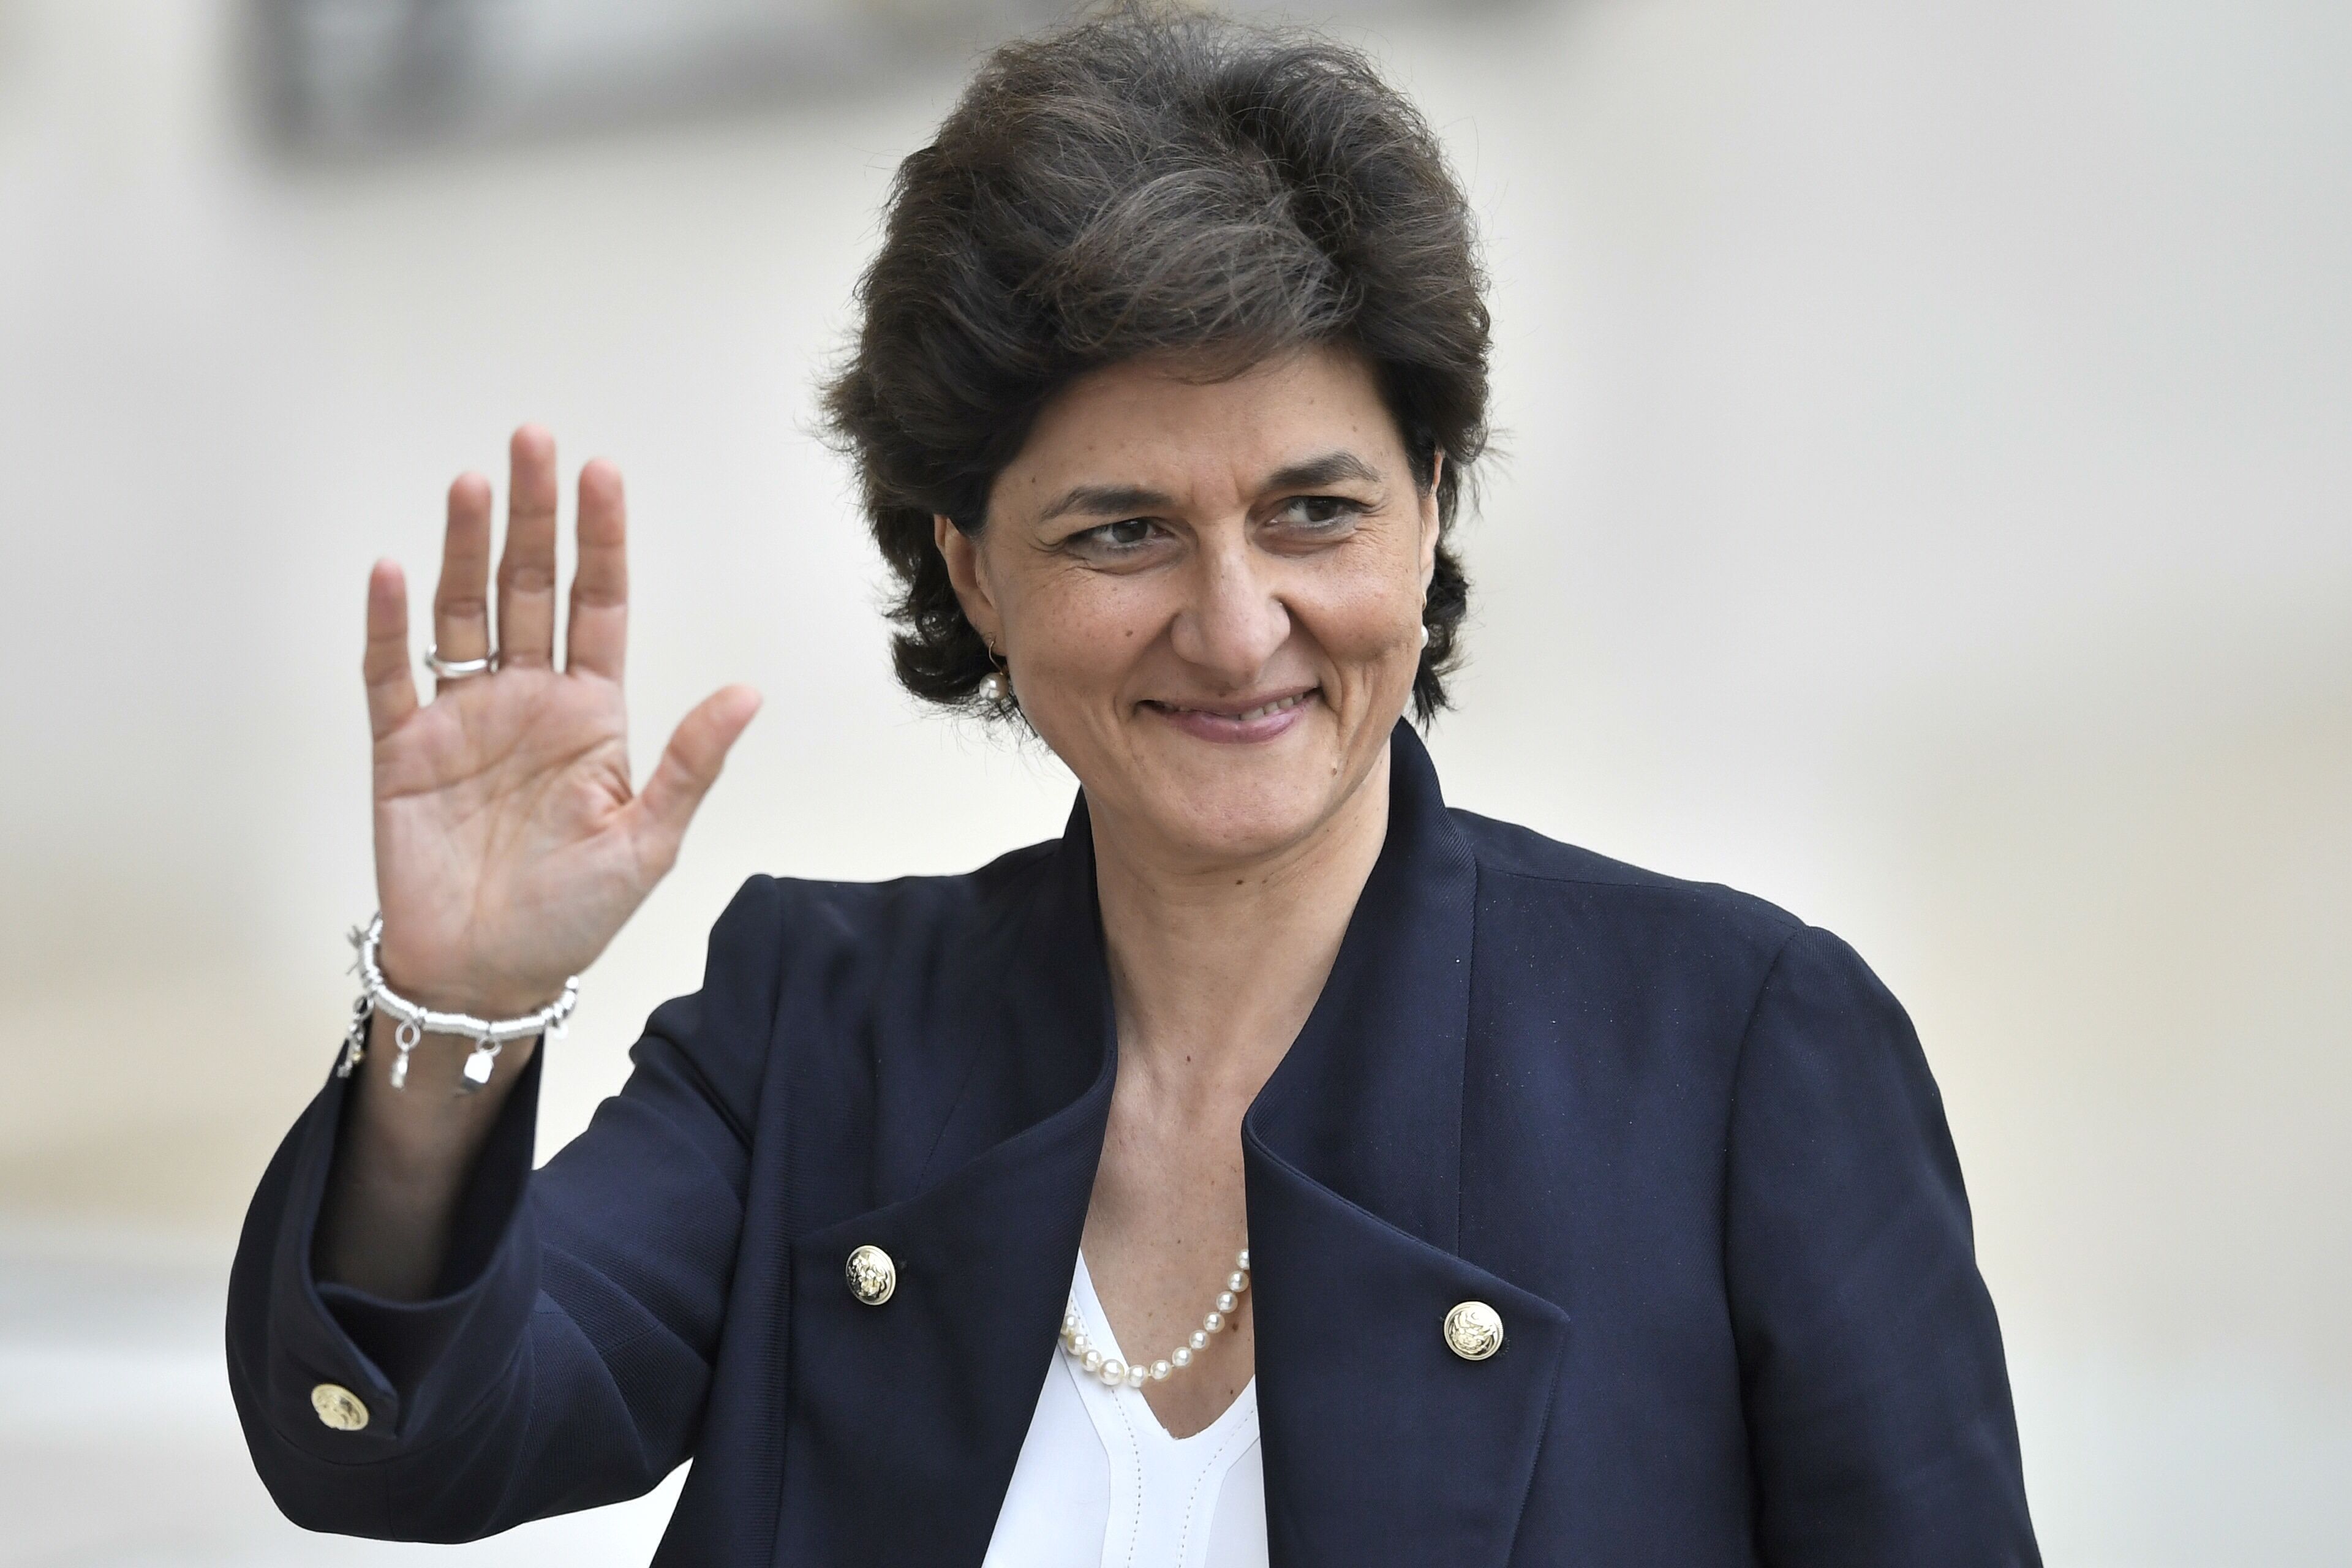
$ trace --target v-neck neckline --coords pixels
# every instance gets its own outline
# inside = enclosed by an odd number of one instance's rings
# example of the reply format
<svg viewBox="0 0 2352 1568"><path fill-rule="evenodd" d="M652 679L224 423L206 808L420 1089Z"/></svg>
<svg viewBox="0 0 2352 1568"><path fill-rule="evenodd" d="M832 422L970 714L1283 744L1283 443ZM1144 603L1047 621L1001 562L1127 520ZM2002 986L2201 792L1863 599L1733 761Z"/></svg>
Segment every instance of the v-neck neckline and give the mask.
<svg viewBox="0 0 2352 1568"><path fill-rule="evenodd" d="M1245 1419L1254 1426L1256 1409L1255 1372L1230 1404L1201 1430L1179 1438L1167 1429L1140 1390L1103 1385L1099 1379L1076 1372L1082 1390L1109 1396L1130 1416L1129 1426L1139 1428L1139 1434L1188 1454L1196 1444L1213 1447ZM1072 1295L1087 1337L1111 1355L1131 1361L1118 1345L1081 1250L1076 1259ZM1133 1410L1140 1408L1142 1420L1133 1420Z"/></svg>

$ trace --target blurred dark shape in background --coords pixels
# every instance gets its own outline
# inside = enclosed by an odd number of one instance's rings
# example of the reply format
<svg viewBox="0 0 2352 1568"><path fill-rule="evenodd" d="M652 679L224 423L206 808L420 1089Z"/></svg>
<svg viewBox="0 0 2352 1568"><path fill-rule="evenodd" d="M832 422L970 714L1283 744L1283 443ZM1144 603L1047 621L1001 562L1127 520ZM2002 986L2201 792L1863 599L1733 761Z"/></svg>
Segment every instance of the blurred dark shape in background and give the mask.
<svg viewBox="0 0 2352 1568"><path fill-rule="evenodd" d="M376 156L428 144L493 140L701 112L873 84L912 63L972 56L997 40L1050 25L1077 11L1065 0L251 0L251 56L265 129L280 150L304 157ZM1355 17L1412 10L1494 11L1509 0L1460 0L1439 8L1423 0L1377 0L1347 7ZM1265 4L1219 7L1237 15L1271 16Z"/></svg>
<svg viewBox="0 0 2352 1568"><path fill-rule="evenodd" d="M283 150L313 156L379 153L424 143L483 140L709 110L872 77L899 59L971 46L1047 21L1063 8L1050 0L891 0L874 5L838 0L255 0L253 41L266 127Z"/></svg>

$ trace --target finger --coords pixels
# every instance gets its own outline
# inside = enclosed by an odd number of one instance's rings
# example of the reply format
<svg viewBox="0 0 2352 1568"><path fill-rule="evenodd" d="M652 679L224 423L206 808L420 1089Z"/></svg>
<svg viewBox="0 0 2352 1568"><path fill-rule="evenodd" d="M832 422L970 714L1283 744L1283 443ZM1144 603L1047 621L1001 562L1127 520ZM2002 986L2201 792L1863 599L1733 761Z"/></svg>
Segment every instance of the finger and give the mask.
<svg viewBox="0 0 2352 1568"><path fill-rule="evenodd" d="M568 669L592 672L617 681L623 677L626 627L625 503L621 474L615 466L598 458L584 466L578 479L578 560L571 595L567 629Z"/></svg>
<svg viewBox="0 0 2352 1568"><path fill-rule="evenodd" d="M666 868L674 859L688 822L719 773L729 752L761 707L760 695L749 686L732 685L715 693L693 709L679 724L635 806L641 814L642 836L652 860Z"/></svg>
<svg viewBox="0 0 2352 1568"><path fill-rule="evenodd" d="M509 442L510 473L507 535L499 572L497 624L500 666L545 666L551 662L556 602L556 516L559 495L553 438L543 427L527 425L518 429Z"/></svg>
<svg viewBox="0 0 2352 1568"><path fill-rule="evenodd" d="M449 489L442 563L434 600L434 650L440 658L455 662L484 658L490 650L488 593L491 534L491 489L487 479L469 472L454 480Z"/></svg>
<svg viewBox="0 0 2352 1568"><path fill-rule="evenodd" d="M409 662L406 593L404 574L395 562L377 561L369 577L366 613L366 642L362 668L373 736L380 740L396 729L417 708L417 697Z"/></svg>

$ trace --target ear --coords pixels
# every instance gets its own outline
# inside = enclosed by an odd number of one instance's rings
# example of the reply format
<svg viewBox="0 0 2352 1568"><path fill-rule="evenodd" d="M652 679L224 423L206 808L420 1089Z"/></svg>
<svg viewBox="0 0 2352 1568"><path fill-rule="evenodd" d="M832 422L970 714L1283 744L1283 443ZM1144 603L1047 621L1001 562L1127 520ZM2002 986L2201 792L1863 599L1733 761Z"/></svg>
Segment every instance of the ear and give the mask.
<svg viewBox="0 0 2352 1568"><path fill-rule="evenodd" d="M1422 594L1425 599L1434 574L1436 550L1442 534L1442 520L1439 504L1439 484L1444 475L1445 453L1440 448L1433 452L1431 482L1418 498L1421 510L1420 575Z"/></svg>
<svg viewBox="0 0 2352 1568"><path fill-rule="evenodd" d="M947 515L934 513L934 539L966 617L992 647L1002 646L998 610L982 575L979 543L958 528Z"/></svg>

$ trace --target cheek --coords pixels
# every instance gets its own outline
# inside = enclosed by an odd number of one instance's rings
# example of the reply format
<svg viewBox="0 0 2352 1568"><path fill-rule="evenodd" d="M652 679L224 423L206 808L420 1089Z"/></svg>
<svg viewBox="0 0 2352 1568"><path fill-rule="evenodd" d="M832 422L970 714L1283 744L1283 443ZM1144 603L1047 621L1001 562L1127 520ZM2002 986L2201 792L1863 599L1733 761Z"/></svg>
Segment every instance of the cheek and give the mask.
<svg viewBox="0 0 2352 1568"><path fill-rule="evenodd" d="M1418 658L1421 597L1417 573L1401 571L1391 551L1350 561L1332 561L1328 570L1312 574L1293 600L1294 611L1326 655L1346 674L1373 679L1402 654Z"/></svg>
<svg viewBox="0 0 2352 1568"><path fill-rule="evenodd" d="M1076 573L1042 577L1023 595L1010 618L1014 633L1015 681L1027 689L1024 701L1056 707L1063 697L1116 687L1139 650L1149 647L1167 612L1138 580Z"/></svg>

